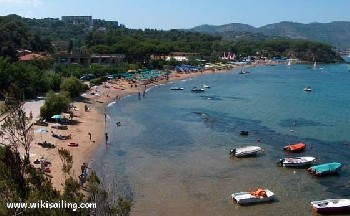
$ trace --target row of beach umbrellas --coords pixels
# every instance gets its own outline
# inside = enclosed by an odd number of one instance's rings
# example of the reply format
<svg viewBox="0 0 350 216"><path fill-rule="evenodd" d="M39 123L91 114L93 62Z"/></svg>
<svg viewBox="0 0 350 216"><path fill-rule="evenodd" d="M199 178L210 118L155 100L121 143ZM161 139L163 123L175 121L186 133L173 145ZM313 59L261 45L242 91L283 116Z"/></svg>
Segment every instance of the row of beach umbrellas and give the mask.
<svg viewBox="0 0 350 216"><path fill-rule="evenodd" d="M48 133L48 130L45 128L40 128L34 131L36 133L40 133L41 135L41 142L42 140L42 134L47 133ZM58 124L58 119L61 119L62 117L63 116L56 114L58 115L54 115L50 118L55 119L56 119L56 120Z"/></svg>

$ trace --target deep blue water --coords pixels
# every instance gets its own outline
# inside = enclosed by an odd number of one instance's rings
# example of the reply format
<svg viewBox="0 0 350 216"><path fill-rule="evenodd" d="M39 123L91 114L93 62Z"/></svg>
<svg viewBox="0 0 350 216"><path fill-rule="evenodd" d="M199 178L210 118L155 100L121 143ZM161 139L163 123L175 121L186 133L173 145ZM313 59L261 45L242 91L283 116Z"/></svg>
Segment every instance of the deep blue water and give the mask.
<svg viewBox="0 0 350 216"><path fill-rule="evenodd" d="M124 98L108 108L108 130L111 142L102 152L95 165L103 179L103 183L134 200L133 215L305 215L311 215L310 201L328 198L345 198L350 196L349 184L350 176L349 162L350 150L349 123L350 109L350 72L345 64L340 65L320 65L317 70L309 69L304 65L293 65L289 68L285 65L278 65L274 67L252 67L249 74L239 74L235 71L200 76L192 79L154 87L148 91L145 98L140 100L134 95ZM296 155L315 156L319 163L336 161L344 164L340 175L317 178L306 173L305 169L287 169L276 166L276 159L290 155L282 151L282 146L296 142L303 142L307 144L307 151ZM230 202L228 198L232 192L243 191L257 187L266 187L276 193L277 201L270 204L242 207ZM236 159L228 157L228 153L231 148L248 145L259 145L265 149L265 153L253 158ZM201 86L205 84L212 87L202 93L190 93L192 86ZM239 136L239 130L249 130L249 137ZM169 91L172 86L184 87L184 91ZM309 94L303 91L304 86L311 86L313 90ZM123 124L119 128L114 123L119 121Z"/></svg>

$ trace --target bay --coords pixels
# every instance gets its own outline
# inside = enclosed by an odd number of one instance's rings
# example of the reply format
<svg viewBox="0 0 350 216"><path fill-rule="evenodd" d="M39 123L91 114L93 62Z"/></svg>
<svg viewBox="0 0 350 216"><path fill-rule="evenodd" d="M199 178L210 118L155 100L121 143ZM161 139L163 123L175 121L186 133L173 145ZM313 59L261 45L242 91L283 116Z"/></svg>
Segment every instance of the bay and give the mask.
<svg viewBox="0 0 350 216"><path fill-rule="evenodd" d="M199 76L191 79L154 87L147 92L145 98L140 100L134 94L122 99L108 109L109 118L107 124L111 142L108 146L103 148L95 161L94 166L106 186L133 200L132 215L311 215L310 201L328 198L350 198L348 161L350 154L349 124L350 104L350 74L345 63L336 65L318 65L318 69L308 69L306 65L283 65L246 68L250 73L238 75L238 70ZM319 164L336 161L344 164L340 175L319 178L309 175L305 169L293 169L283 168L276 165L277 158L293 156L315 156ZM258 187L268 188L276 193L276 201L272 203L243 207L232 202L229 198L231 193ZM242 147L248 145L258 145L265 149L265 153L253 158L230 158L228 154L231 148ZM283 152L282 147L293 142L303 142L307 144L306 152L291 155ZM194 86L200 87L205 84L211 87L202 93L193 93L189 90ZM249 136L243 137L239 135L240 130L249 130ZM185 91L170 91L173 86L183 87ZM308 93L302 90L309 85L313 90ZM115 122L121 122L121 126L117 127Z"/></svg>

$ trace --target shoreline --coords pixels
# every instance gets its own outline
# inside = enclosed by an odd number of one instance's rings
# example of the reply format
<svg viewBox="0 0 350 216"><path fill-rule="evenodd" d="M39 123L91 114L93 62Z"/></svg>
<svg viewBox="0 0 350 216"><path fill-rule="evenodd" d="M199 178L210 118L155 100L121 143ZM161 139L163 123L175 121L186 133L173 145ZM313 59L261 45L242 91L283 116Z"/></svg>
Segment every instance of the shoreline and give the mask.
<svg viewBox="0 0 350 216"><path fill-rule="evenodd" d="M96 154L105 144L104 134L107 130L105 116L108 104L121 99L129 95L140 93L161 84L188 79L202 75L221 73L225 73L240 68L239 66L234 66L230 69L213 71L208 69L202 72L178 73L172 71L167 79L164 77L146 85L138 83L137 87L131 85L125 80L113 80L105 83L97 87L93 87L88 91L83 94L84 101L73 101L75 108L73 111L74 115L74 119L77 123L74 125L68 125L68 130L64 131L63 130L51 129L52 123L47 126L48 133L40 134L34 133L35 138L31 146L31 162L42 157L51 162L52 166L50 168L51 172L46 174L51 180L54 188L63 191L64 175L62 171L62 162L59 156L57 149L62 148L70 150L73 159L72 176L78 179L80 172L80 166L84 163L88 164L96 159ZM68 140L60 140L56 139L51 136L51 131L61 135L67 135L71 134L72 139ZM45 141L55 144L56 148L51 149L43 148L35 143ZM37 106L30 106L28 111L37 111L41 108ZM70 142L76 142L80 145L76 147L71 147L67 145ZM34 131L43 127L41 126L34 126ZM85 105L89 106L89 111L85 112ZM90 141L88 133L92 134L92 141ZM251 65L243 67L253 67L257 65ZM33 164L37 168L41 165ZM94 95L90 94L94 91Z"/></svg>

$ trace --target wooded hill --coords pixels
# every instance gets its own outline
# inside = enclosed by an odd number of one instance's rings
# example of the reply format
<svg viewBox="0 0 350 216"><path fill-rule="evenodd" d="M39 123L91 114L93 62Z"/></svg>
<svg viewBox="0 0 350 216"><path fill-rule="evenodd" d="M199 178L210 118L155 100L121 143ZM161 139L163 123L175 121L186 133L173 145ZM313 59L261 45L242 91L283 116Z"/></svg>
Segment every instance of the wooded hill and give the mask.
<svg viewBox="0 0 350 216"><path fill-rule="evenodd" d="M258 28L245 24L238 23L234 23L216 26L210 25L201 25L187 30L193 32L207 33L211 34L220 35L228 39L232 39L236 38L236 34L243 33L247 34L260 35L265 35L265 37L272 37L276 36L289 38L294 39L303 39L327 43L338 48L343 49L350 49L350 40L347 39L350 38L350 22L344 21L336 21L329 23L316 23L305 24L294 22L289 22L285 21L283 22L266 25Z"/></svg>
<svg viewBox="0 0 350 216"><path fill-rule="evenodd" d="M227 37L179 30L173 30L167 31L151 29L140 30L116 26L109 26L107 22L99 22L99 25L90 27L83 24L77 24L67 23L57 19L33 19L23 18L16 15L11 15L4 17L0 17L0 56L9 56L13 57L14 50L20 48L27 48L36 51L45 51L52 52L55 48L50 47L50 41L66 40L70 42L67 52L75 48L89 49L92 53L121 53L125 54L129 63L148 62L151 54L165 55L171 52L197 52L201 57L211 61L219 61L219 57L225 52L236 53L238 57L242 57L259 53L267 57L282 56L296 58L307 61L332 62L337 62L342 60L333 50L331 46L321 43L298 39L288 39L281 37L267 37L260 33L248 34L241 33L236 36L236 40L226 40ZM250 26L240 24L240 29L249 30ZM229 30L229 25L224 28ZM99 29L103 27L103 32Z"/></svg>

